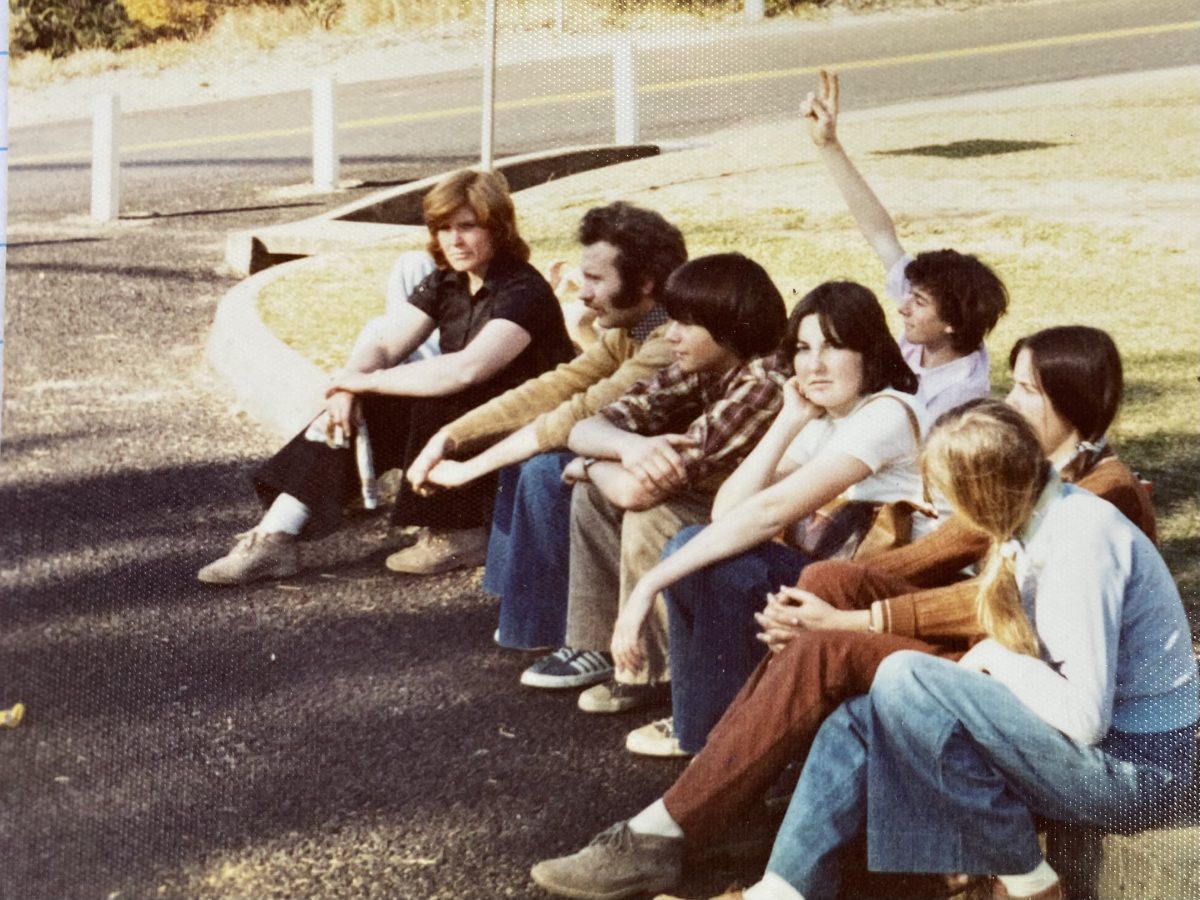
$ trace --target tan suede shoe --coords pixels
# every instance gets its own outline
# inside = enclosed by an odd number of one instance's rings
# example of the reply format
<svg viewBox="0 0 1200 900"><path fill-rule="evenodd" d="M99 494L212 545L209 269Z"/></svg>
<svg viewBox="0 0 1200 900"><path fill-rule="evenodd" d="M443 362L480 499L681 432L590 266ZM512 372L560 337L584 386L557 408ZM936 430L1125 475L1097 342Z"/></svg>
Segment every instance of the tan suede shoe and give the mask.
<svg viewBox="0 0 1200 900"><path fill-rule="evenodd" d="M461 568L470 568L482 565L486 558L489 533L486 527L452 530L429 530L422 534L415 544L390 555L386 561L386 566L390 571L412 574L437 574Z"/></svg>

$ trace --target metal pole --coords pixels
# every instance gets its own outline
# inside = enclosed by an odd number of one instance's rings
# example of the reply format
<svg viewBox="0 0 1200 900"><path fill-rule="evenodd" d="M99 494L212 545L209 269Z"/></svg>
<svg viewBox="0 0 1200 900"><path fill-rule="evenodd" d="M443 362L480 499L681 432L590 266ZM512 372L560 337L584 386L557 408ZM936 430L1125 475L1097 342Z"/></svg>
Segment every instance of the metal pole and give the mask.
<svg viewBox="0 0 1200 900"><path fill-rule="evenodd" d="M93 107L93 144L92 161L91 218L107 223L119 217L120 199L118 137L119 115L119 100L116 94L102 94L95 97Z"/></svg>
<svg viewBox="0 0 1200 900"><path fill-rule="evenodd" d="M329 192L335 190L339 179L339 157L336 142L335 82L330 76L319 76L313 79L312 90L312 151L313 185L315 192Z"/></svg>
<svg viewBox="0 0 1200 900"><path fill-rule="evenodd" d="M638 137L636 86L632 42L623 41L615 45L613 60L615 129L615 143L619 145L629 145L637 143Z"/></svg>
<svg viewBox="0 0 1200 900"><path fill-rule="evenodd" d="M496 0L487 0L486 9L481 138L481 167L490 171L493 167L495 126L494 121L496 50Z"/></svg>
<svg viewBox="0 0 1200 900"><path fill-rule="evenodd" d="M745 0L744 5L744 16L749 21L761 21L765 16L765 0Z"/></svg>

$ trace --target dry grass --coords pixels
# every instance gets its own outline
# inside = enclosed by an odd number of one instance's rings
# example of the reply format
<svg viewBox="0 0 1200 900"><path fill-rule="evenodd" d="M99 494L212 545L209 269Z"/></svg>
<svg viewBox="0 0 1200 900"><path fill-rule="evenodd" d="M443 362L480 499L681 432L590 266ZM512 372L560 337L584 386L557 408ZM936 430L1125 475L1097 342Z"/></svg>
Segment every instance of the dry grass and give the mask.
<svg viewBox="0 0 1200 900"><path fill-rule="evenodd" d="M192 41L166 40L120 52L87 50L56 60L41 52L23 54L11 59L9 77L12 86L31 88L57 80L98 75L121 67L141 71L155 71L201 59L216 66L233 66L248 53L270 49L290 40L324 34L318 19L299 8L247 6L232 8L223 13L208 32ZM484 20L484 0L447 0L441 3L424 0L344 0L327 37L382 37L397 32L433 40L481 33ZM565 0L565 27L572 32L587 32L610 27L654 29L686 21L690 28L725 19L740 5L731 1L691 16L670 0L650 0L630 4L626 12L614 12L616 4L602 0ZM502 29L529 31L555 27L557 0L518 0L499 4L498 23Z"/></svg>
<svg viewBox="0 0 1200 900"><path fill-rule="evenodd" d="M1007 351L1016 337L1052 324L1079 322L1106 328L1116 339L1127 365L1127 401L1112 435L1124 456L1154 482L1164 551L1188 599L1194 623L1200 630L1200 508L1196 488L1200 465L1196 436L1196 366L1200 335L1200 275L1200 147L1200 92L1193 72L1130 76L1117 91L1109 81L1013 91L1001 106L973 109L961 102L948 113L887 111L844 123L845 140L886 203L898 212L902 240L913 249L952 246L976 251L1002 273L1012 293L1012 309L989 339L996 388L1007 385ZM682 227L693 255L735 248L763 262L787 296L794 298L827 278L853 278L879 290L882 276L795 123L734 131L714 138L710 146L624 165L619 174L601 169L521 193L517 204L538 265L577 254L572 229L586 208L620 198L658 209ZM361 321L382 309L383 283L396 247L382 247L331 257L325 273L310 268L302 284L281 278L259 300L265 321L296 348L331 367L344 356Z"/></svg>
<svg viewBox="0 0 1200 900"><path fill-rule="evenodd" d="M208 32L194 40L171 39L119 52L87 49L56 60L40 52L19 55L10 61L9 80L13 87L35 88L52 82L99 75L119 68L140 72L154 72L201 60L215 67L236 67L240 61L251 59L255 53L272 48L288 40L312 34L314 22L300 10L262 7L248 7L229 10L219 18Z"/></svg>

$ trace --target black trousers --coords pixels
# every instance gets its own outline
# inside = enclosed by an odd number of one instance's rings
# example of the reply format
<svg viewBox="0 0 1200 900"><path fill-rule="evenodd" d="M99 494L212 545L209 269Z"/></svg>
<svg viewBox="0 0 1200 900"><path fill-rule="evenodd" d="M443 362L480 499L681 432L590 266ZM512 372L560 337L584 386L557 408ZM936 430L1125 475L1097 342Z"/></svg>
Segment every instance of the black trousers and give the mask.
<svg viewBox="0 0 1200 900"><path fill-rule="evenodd" d="M303 431L251 474L254 486L265 508L270 505L279 493L287 493L303 501L313 514L302 535L309 539L321 537L339 528L345 506L360 496L361 486L353 447L335 450L323 443L307 440ZM501 392L499 385L482 384L453 395L427 398L397 397L367 394L361 397L377 473L409 466L430 439L442 426ZM489 523L496 487L496 475L489 475L456 489L438 492L425 498L414 493L406 479L403 483L390 516L393 525L414 525L448 529L476 527Z"/></svg>

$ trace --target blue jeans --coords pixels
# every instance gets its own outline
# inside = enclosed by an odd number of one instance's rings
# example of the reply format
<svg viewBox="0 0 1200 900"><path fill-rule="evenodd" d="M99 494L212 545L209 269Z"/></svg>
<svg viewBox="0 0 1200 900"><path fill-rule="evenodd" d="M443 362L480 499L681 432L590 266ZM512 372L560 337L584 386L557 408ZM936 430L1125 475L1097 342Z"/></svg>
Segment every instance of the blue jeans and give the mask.
<svg viewBox="0 0 1200 900"><path fill-rule="evenodd" d="M838 850L866 827L869 867L874 871L957 872L979 874L1015 874L1031 871L1043 858L1037 840L1035 816L1109 830L1134 830L1162 823L1170 817L1196 770L1194 726L1150 734L1111 733L1097 746L1080 745L1040 719L997 680L939 658L903 650L883 661L868 696L850 699L829 717L819 731L767 866L811 900L835 897L838 889Z"/></svg>
<svg viewBox="0 0 1200 900"><path fill-rule="evenodd" d="M777 591L781 585L794 585L808 559L800 551L779 543L769 542L697 571L677 582L664 592L668 610L673 724L682 749L695 754L702 749L710 732L767 651L756 637L758 626L752 615L764 607L767 593ZM695 525L682 529L665 547L664 558L693 538L704 526Z"/></svg>
<svg viewBox="0 0 1200 900"><path fill-rule="evenodd" d="M506 647L525 649L561 646L565 638L568 592L569 529L572 488L562 482L562 471L575 454L558 451L540 454L501 471L495 504L483 586L484 590L500 597L499 643Z"/></svg>

